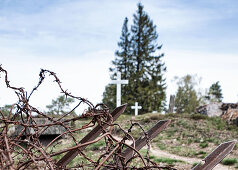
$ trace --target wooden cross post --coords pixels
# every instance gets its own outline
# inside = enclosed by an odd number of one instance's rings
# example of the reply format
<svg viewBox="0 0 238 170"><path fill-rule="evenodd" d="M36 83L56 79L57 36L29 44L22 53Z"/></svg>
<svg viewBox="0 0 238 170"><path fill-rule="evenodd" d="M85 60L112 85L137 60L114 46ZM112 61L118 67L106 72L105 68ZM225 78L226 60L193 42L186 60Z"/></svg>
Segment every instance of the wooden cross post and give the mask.
<svg viewBox="0 0 238 170"><path fill-rule="evenodd" d="M117 79L116 80L112 80L111 83L112 84L116 84L117 86L116 95L117 93L116 102L118 108L121 104L121 84L128 84L128 80L121 80L121 73L119 72L117 72Z"/></svg>
<svg viewBox="0 0 238 170"><path fill-rule="evenodd" d="M138 114L138 109L142 109L142 106L138 106L138 102L135 102L135 106L131 106L132 109L135 109L135 116L139 115Z"/></svg>

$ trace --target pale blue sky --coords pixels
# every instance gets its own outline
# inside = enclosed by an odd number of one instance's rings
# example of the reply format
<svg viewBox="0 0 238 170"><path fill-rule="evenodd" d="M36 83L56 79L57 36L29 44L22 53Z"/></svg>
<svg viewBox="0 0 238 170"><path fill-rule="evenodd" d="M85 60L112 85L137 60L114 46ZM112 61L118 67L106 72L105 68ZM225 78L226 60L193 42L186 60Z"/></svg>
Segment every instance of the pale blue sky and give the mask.
<svg viewBox="0 0 238 170"><path fill-rule="evenodd" d="M125 17L129 17L129 23L132 23L132 15L136 12L138 0L123 0L119 1L113 0L32 0L0 0L0 62L9 72L9 78L12 83L17 86L24 86L29 91L36 83L38 79L38 74L41 68L49 69L57 73L62 81L64 87L76 95L87 98L95 103L100 102L105 85L109 83L109 74L108 70L110 63L114 58L114 53L117 48L117 43L121 34L122 23ZM161 51L165 53L164 60L168 70L166 74L168 88L167 95L175 93L176 87L174 82L171 82L174 76L182 76L186 74L196 74L202 77L201 89L207 88L216 81L220 81L223 90L225 102L238 102L238 81L236 78L238 71L238 1L234 0L198 0L194 1L188 0L141 0L145 10L157 26L157 30L159 34L159 43L164 45ZM42 86L32 99L32 104L43 107L59 94L54 85L50 85L50 78L43 87ZM0 79L0 105L15 102L15 94L7 90L2 84L3 79Z"/></svg>

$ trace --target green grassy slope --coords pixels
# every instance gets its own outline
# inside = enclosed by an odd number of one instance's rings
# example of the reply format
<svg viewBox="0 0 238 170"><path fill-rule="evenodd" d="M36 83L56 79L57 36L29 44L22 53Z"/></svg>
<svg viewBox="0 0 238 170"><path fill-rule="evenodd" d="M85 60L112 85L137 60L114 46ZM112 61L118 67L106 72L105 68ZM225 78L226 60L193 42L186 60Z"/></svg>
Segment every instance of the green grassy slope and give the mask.
<svg viewBox="0 0 238 170"><path fill-rule="evenodd" d="M198 114L168 114L164 115L158 114L145 114L137 117L133 117L133 122L137 122L141 124L147 130L154 125L157 121L167 119L172 119L171 124L160 134L152 141L152 147L157 148L168 152L174 154L187 157L193 157L202 159L213 150L221 143L229 141L234 139L238 140L238 127L234 125L228 125L219 117L214 117L210 118L206 116ZM228 159L233 159L234 166L238 167L238 163L235 161L238 161L238 145L237 143L232 153L228 157ZM130 122L125 120L130 120L132 116L122 115L117 122L123 125L123 127L127 128ZM134 129L133 135L139 137L139 129Z"/></svg>
<svg viewBox="0 0 238 170"><path fill-rule="evenodd" d="M171 119L171 124L155 138L151 142L152 148L155 149L162 150L169 153L181 156L194 158L198 158L201 160L221 143L229 141L229 140L238 139L238 127L232 125L228 125L218 117L210 118L203 115L193 114L168 114L164 115L160 114L147 114L143 115L140 115L136 117L128 115L121 115L115 123L119 123L124 130L128 130L131 125L131 122L135 122L140 124L146 131L148 130L160 120ZM184 169L190 169L192 165L187 165L186 162L177 159L173 159L166 157L157 157L151 154L150 156L151 160L164 165L169 165L177 167L181 167ZM85 150L85 154L92 160L97 160L98 156L105 151L105 140L100 141L91 145ZM233 169L238 168L238 143L232 152L223 162L224 165L232 166ZM142 130L137 126L132 128L131 133L135 139L141 136ZM115 136L122 138L124 135L120 129L116 125L113 131ZM87 134L91 130L89 129L86 130L74 135L78 135L78 140ZM78 161L83 161L84 159L79 156L74 159L70 164L70 166L76 165ZM86 120L82 121L76 121L76 127L80 127L84 124L90 120ZM70 140L62 140L64 146L69 145L73 142ZM144 156L146 156L146 148L144 148L139 152ZM134 164L140 166L136 161ZM56 150L60 150L63 148L59 148ZM58 157L54 159L60 159Z"/></svg>

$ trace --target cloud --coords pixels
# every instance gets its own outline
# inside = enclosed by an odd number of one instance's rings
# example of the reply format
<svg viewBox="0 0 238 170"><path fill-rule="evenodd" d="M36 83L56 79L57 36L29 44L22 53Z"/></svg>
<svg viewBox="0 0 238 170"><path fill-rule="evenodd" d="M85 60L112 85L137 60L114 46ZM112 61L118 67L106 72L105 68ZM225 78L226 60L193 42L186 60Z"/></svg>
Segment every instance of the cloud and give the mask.
<svg viewBox="0 0 238 170"><path fill-rule="evenodd" d="M66 88L70 89L79 96L88 97L96 102L100 100L104 87L108 82L109 77L108 68L114 55L121 32L122 24L125 17L129 17L129 23L132 24L132 16L136 9L137 0L129 1L125 0L119 1L104 0L100 1L90 0L71 0L67 1L63 0L23 0L19 1L15 0L0 1L0 54L1 62L12 76L11 80L15 83L31 89L37 81L36 75L38 75L40 68L48 68L60 74L63 79ZM157 26L159 36L159 43L164 45L161 52L165 52L165 63L168 67L168 80L172 77L176 75L182 76L187 73L196 73L204 78L207 82L203 87L208 87L212 80L216 81L220 80L225 93L225 98L235 100L234 93L228 92L231 88L228 82L233 81L228 75L235 77L237 61L236 57L238 53L237 49L238 41L237 29L238 25L237 20L237 1L233 0L213 0L209 1L203 0L194 1L180 0L156 0L144 1L142 0L145 10ZM36 101L43 101L41 105L49 104L52 98L58 95L53 92L55 87L53 86L48 89L43 88L39 94L39 99L32 99ZM51 96L44 100L48 92L52 92ZM6 100L0 99L0 104L11 101ZM236 90L233 84L232 89ZM0 94L5 94L3 90ZM50 80L47 85L51 84ZM46 89L46 93L42 92Z"/></svg>
<svg viewBox="0 0 238 170"><path fill-rule="evenodd" d="M29 13L16 10L12 15L12 11L10 7L6 9L6 13L0 15L1 24L0 27L0 46L10 49L15 48L19 48L27 52L33 56L35 55L40 56L48 56L48 57L56 55L59 57L77 57L88 51L96 51L113 47L115 49L117 41L119 38L122 22L124 18L122 18L121 22L118 22L118 17L121 18L120 13L113 15L117 18L109 17L111 13L122 10L116 7L117 4L93 1L59 1L59 3L54 3L49 5L46 3L38 10L34 14L33 10ZM22 4L23 11L28 11L29 7L29 2Z"/></svg>

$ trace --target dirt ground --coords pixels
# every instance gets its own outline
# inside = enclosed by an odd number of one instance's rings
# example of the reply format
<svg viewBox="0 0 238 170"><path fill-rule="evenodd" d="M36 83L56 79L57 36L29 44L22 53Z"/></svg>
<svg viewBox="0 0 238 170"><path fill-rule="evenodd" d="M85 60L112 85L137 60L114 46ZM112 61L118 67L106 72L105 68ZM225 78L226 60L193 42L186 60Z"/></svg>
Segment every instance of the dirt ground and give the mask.
<svg viewBox="0 0 238 170"><path fill-rule="evenodd" d="M177 169L186 170L192 169L191 168L193 164L193 163L197 162L201 162L203 160L196 158L192 158L184 157L173 154L160 150L157 148L151 148L151 152L154 156L161 157L165 157L173 159L181 160L187 163L183 164L181 164L181 163L176 166ZM223 164L219 164L212 170L235 170L234 168L227 166L221 165Z"/></svg>
<svg viewBox="0 0 238 170"><path fill-rule="evenodd" d="M186 162L184 163L176 163L175 168L179 170L191 170L192 167L194 163L197 163L202 161L202 159L194 158L185 157L173 154L170 153L159 149L160 148L151 147L150 150L151 154L157 157L164 157L179 160ZM212 170L237 170L234 168L229 166L225 166L221 164L219 164ZM130 145L133 142L131 141L126 141L126 143ZM119 140L122 138L118 137L116 138Z"/></svg>

